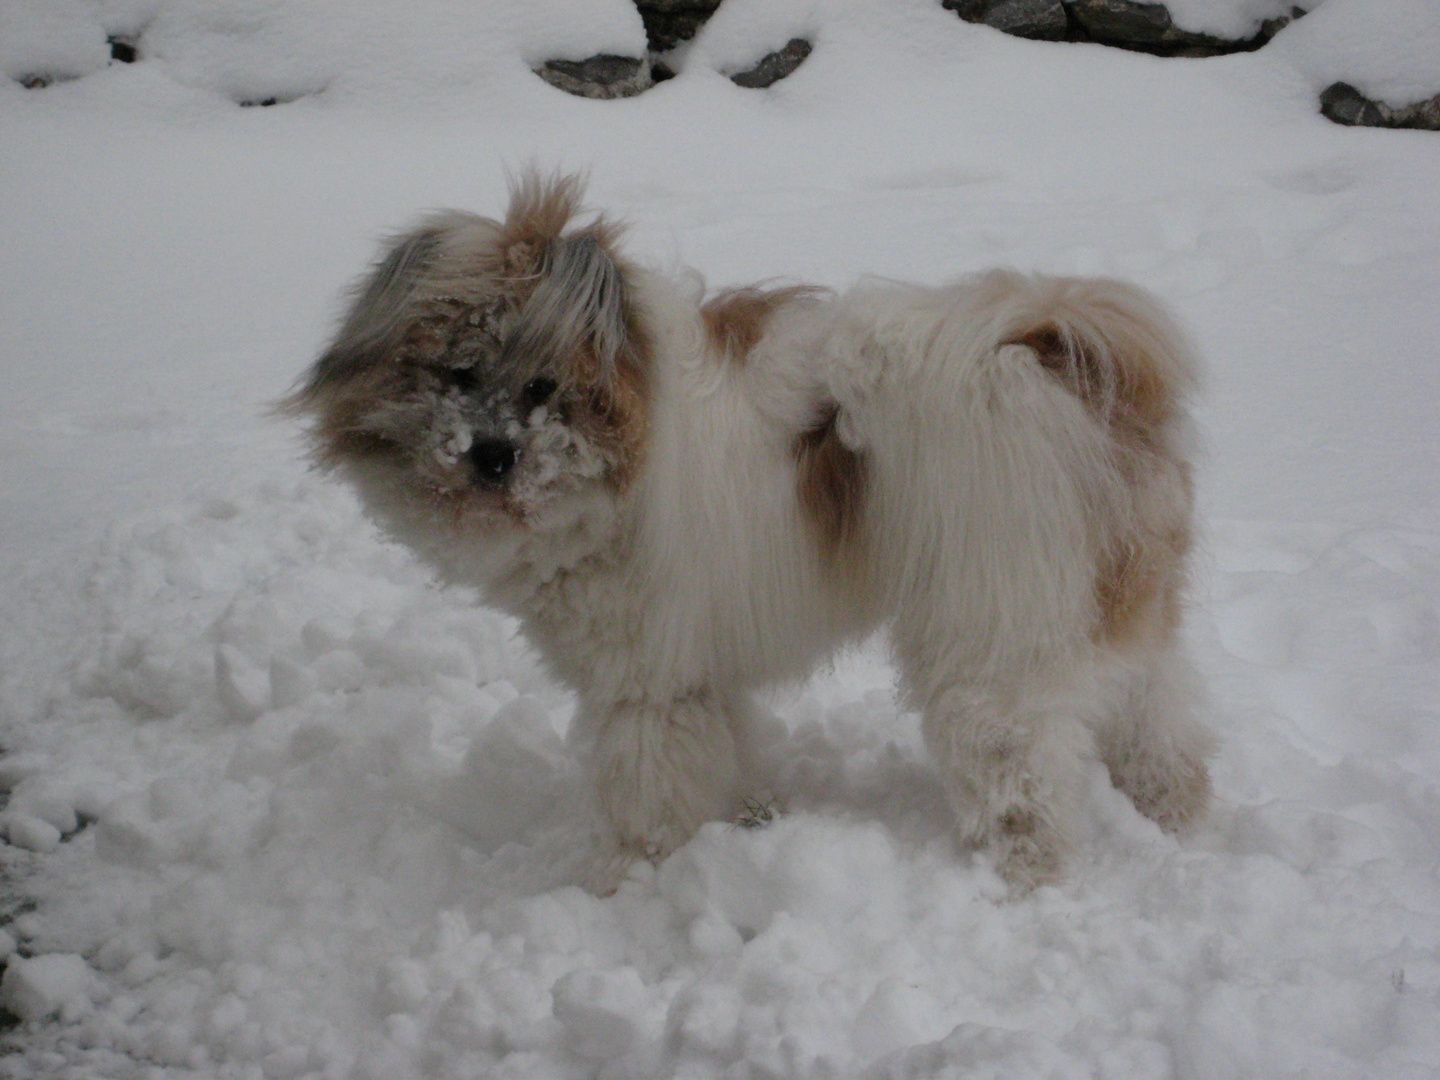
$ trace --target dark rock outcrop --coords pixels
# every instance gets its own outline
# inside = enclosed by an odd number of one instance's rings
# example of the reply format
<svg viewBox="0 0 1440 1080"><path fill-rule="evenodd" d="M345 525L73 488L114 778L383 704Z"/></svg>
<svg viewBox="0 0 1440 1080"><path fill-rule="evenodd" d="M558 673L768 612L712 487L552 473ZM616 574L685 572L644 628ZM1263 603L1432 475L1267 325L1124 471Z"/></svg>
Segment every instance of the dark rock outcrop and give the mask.
<svg viewBox="0 0 1440 1080"><path fill-rule="evenodd" d="M1070 9L1076 22L1093 41L1146 52L1175 52L1184 49L1200 49L1217 51L1224 45L1220 40L1184 31L1175 26L1167 8L1162 3L1144 3L1133 0L1071 0Z"/></svg>
<svg viewBox="0 0 1440 1080"><path fill-rule="evenodd" d="M1070 22L1064 4L1059 0L942 0L942 7L956 12L965 21L984 24L1015 36L1040 40L1066 40L1070 35Z"/></svg>
<svg viewBox="0 0 1440 1080"><path fill-rule="evenodd" d="M783 49L768 54L750 69L730 75L732 82L745 88L766 88L794 72L812 51L811 43L798 37L789 41Z"/></svg>
<svg viewBox="0 0 1440 1080"><path fill-rule="evenodd" d="M1325 89L1320 96L1320 108L1323 115L1337 123L1349 126L1368 126L1430 130L1440 130L1440 95L1404 106L1397 107L1367 98L1351 85L1343 82L1336 82Z"/></svg>
<svg viewBox="0 0 1440 1080"><path fill-rule="evenodd" d="M1293 18L1305 14L1301 8L1292 8L1292 16L1263 21L1250 36L1239 39L1225 39L1182 29L1175 24L1165 3L1152 0L942 0L942 6L971 22L981 23L1017 36L1045 40L1091 42L1160 55L1208 56L1258 49Z"/></svg>
<svg viewBox="0 0 1440 1080"><path fill-rule="evenodd" d="M643 21L651 53L662 53L693 37L719 6L721 0L636 0L636 5Z"/></svg>
<svg viewBox="0 0 1440 1080"><path fill-rule="evenodd" d="M649 59L600 54L581 61L549 60L535 73L552 85L569 93L589 98L606 99L633 96L642 92L653 84Z"/></svg>

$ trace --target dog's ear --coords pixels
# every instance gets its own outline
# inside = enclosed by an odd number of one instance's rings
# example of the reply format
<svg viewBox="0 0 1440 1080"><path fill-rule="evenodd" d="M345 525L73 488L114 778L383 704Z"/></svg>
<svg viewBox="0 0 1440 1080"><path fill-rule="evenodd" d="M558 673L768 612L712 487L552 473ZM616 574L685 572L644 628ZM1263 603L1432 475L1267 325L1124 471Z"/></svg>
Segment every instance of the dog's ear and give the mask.
<svg viewBox="0 0 1440 1080"><path fill-rule="evenodd" d="M555 239L547 247L538 281L505 343L503 362L522 382L543 370L561 372L578 382L605 389L612 387L621 367L634 364L638 357L623 270L600 237L584 233Z"/></svg>
<svg viewBox="0 0 1440 1080"><path fill-rule="evenodd" d="M394 353L413 318L413 309L429 278L435 274L447 234L455 223L437 216L391 242L371 271L358 282L334 340L308 371L301 385L278 405L282 412L302 412L320 396L377 367L384 359Z"/></svg>

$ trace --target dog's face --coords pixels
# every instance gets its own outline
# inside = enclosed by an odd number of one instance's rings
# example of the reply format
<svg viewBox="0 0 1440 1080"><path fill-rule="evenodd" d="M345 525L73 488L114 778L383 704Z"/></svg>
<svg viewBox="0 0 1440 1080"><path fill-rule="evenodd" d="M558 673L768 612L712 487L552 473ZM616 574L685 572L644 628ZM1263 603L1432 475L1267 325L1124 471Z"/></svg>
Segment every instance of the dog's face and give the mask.
<svg viewBox="0 0 1440 1080"><path fill-rule="evenodd" d="M317 460L347 472L382 521L476 538L506 530L562 528L582 504L622 494L638 465L644 437L648 348L624 265L613 252L614 231L601 221L567 234L564 229L577 210L578 186L573 180L541 181L532 177L517 187L505 222L456 212L436 214L394 243L359 289L336 338L282 408L311 418Z"/></svg>

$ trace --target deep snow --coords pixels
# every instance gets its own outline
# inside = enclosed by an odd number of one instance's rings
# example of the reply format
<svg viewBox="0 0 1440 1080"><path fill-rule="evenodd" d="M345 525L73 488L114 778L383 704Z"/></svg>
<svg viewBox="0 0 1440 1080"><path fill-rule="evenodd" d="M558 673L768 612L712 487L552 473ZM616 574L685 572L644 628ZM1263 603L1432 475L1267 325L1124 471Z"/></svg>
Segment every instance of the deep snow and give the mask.
<svg viewBox="0 0 1440 1080"><path fill-rule="evenodd" d="M1317 91L1338 77L1400 105L1440 91L1440 4L1429 0L1327 0L1256 54L1192 62L1017 40L960 21L928 0L729 0L685 55L680 76L633 100L568 98L527 70L544 58L641 49L639 17L623 1L0 0L0 71L76 77L37 90L0 80L0 598L0 786L5 787L0 1002L18 1021L1 1035L0 1077L792 1077L1416 1078L1440 1073L1440 351L1440 135L1333 127L1316 112ZM1211 369L1201 410L1203 543L1189 627L1221 739L1215 812L1192 837L1163 837L1094 771L1086 841L1065 884L1010 902L984 857L951 848L942 798L876 643L772 698L775 820L756 829L721 823L605 901L577 889L589 842L578 768L563 739L570 707L504 618L432 586L404 552L379 542L343 489L306 471L295 433L263 412L314 355L376 238L434 205L499 212L507 172L532 162L589 169L592 201L626 219L636 256L697 266L714 285L785 275L841 286L866 271L932 281L993 264L1130 277L1165 295L1192 328ZM723 78L799 34L816 46L796 75L761 93ZM1261 0L1184 0L1193 29L1271 15ZM106 37L139 35L141 62L107 65Z"/></svg>

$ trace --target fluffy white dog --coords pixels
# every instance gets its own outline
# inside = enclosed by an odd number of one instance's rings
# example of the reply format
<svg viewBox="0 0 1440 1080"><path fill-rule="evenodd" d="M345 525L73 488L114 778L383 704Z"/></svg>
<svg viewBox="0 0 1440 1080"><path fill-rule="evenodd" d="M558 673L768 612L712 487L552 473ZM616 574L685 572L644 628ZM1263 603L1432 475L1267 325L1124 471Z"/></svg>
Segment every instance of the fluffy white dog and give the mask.
<svg viewBox="0 0 1440 1080"><path fill-rule="evenodd" d="M460 212L437 213L397 240L358 289L337 336L285 407L310 418L317 459L350 479L375 519L449 581L477 586L489 601L517 616L557 677L575 689L607 841L589 885L610 892L636 858L663 859L708 820L731 814L745 779L747 693L764 684L801 677L838 647L887 624L906 699L919 712L963 841L991 846L1003 874L1019 889L1056 878L1073 828L1083 762L1097 751L1117 786L1162 827L1179 828L1205 809L1212 739L1192 716L1192 674L1176 643L1193 506L1182 399L1194 379L1194 360L1170 316L1148 295L1125 283L989 272L940 288L876 281L839 296L805 287L735 289L703 299L693 279L673 280L626 262L605 219L578 221L580 185L574 178L530 176L517 184L504 222Z"/></svg>

